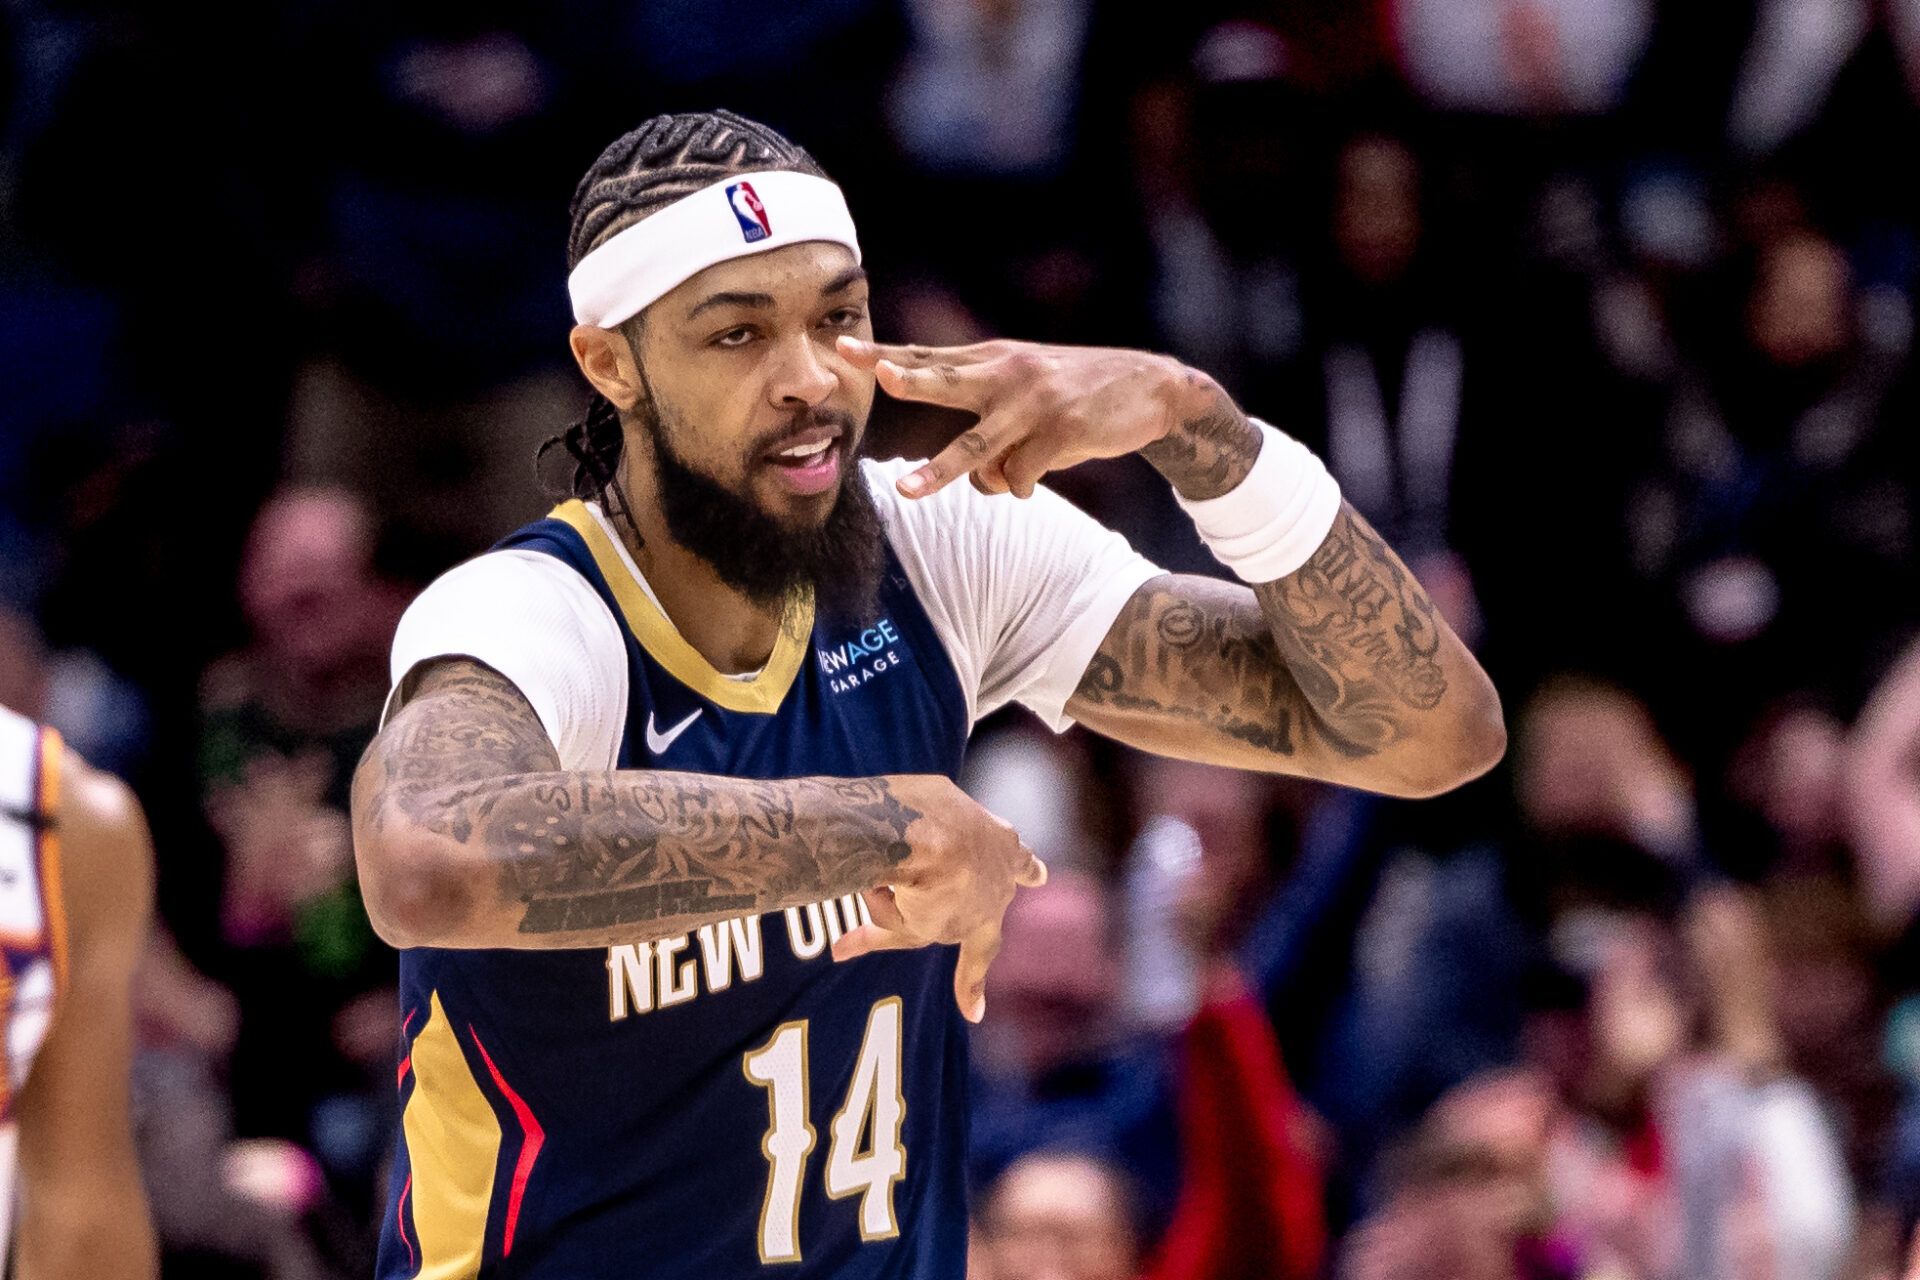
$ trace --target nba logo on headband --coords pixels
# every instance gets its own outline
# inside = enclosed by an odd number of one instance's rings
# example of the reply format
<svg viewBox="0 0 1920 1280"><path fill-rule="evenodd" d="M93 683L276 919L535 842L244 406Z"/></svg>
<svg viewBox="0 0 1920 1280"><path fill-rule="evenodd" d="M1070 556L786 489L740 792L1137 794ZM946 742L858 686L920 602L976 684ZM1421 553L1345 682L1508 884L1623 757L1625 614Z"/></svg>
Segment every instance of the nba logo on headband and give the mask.
<svg viewBox="0 0 1920 1280"><path fill-rule="evenodd" d="M741 181L728 186L725 193L745 241L751 243L764 239L771 234L771 227L764 205L749 181Z"/></svg>

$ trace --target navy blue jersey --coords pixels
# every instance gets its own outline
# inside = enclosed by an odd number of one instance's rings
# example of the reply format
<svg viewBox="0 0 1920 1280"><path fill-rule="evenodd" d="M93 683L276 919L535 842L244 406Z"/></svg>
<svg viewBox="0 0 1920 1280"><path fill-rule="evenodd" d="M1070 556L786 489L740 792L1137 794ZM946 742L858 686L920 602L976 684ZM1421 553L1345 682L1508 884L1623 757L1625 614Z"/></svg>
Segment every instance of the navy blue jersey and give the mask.
<svg viewBox="0 0 1920 1280"><path fill-rule="evenodd" d="M687 1280L756 1275L876 1280L961 1280L965 1272L966 1032L953 998L954 948L883 953L836 965L827 952L834 937L865 919L857 897L729 922L665 941L579 951L412 949L401 954L402 1124L377 1267L380 1278L481 1276L579 1280ZM958 771L969 726L968 703L947 653L892 552L873 616L829 626L796 601L765 671L748 682L721 677L681 639L624 565L605 530L580 503L569 503L501 544L554 557L580 573L623 625L629 689L617 764L758 778Z"/></svg>

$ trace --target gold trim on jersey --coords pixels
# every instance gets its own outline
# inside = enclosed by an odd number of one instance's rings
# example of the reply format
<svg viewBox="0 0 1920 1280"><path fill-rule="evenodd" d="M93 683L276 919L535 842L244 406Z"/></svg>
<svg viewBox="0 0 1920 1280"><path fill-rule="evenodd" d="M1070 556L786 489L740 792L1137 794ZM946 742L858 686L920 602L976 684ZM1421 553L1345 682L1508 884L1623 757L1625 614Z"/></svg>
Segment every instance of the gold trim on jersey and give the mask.
<svg viewBox="0 0 1920 1280"><path fill-rule="evenodd" d="M39 833L40 888L45 925L54 975L54 993L56 1016L67 986L68 964L68 928L61 872L61 856L57 819L60 801L60 770L64 748L63 740L57 730L43 726L41 730L39 781L36 809L46 820Z"/></svg>
<svg viewBox="0 0 1920 1280"><path fill-rule="evenodd" d="M0 1066L0 1125L12 1122L13 1088L11 1078L11 1070ZM6 964L0 962L0 1010L11 1010L14 997L14 986L10 969Z"/></svg>
<svg viewBox="0 0 1920 1280"><path fill-rule="evenodd" d="M637 581L608 534L582 501L575 499L555 508L550 516L574 528L583 539L635 639L675 679L704 698L730 711L768 715L777 712L803 663L813 625L814 603L811 590L794 594L787 603L778 638L763 670L752 680L732 679L717 670L682 636Z"/></svg>
<svg viewBox="0 0 1920 1280"><path fill-rule="evenodd" d="M412 1177L412 1220L420 1252L419 1280L466 1280L479 1274L502 1131L498 1120L469 1067L437 991L430 996L429 1017L409 1049L415 1086L403 1113L402 1126Z"/></svg>

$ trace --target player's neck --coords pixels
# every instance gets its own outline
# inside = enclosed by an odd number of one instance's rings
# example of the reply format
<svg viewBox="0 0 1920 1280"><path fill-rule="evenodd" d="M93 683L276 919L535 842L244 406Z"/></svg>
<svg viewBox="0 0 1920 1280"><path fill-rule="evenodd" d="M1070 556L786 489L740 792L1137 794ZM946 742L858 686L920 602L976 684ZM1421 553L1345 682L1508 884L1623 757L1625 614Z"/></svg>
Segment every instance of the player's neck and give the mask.
<svg viewBox="0 0 1920 1280"><path fill-rule="evenodd" d="M708 562L672 540L664 517L649 491L626 487L627 514L611 521L667 616L681 636L718 671L729 675L750 672L765 666L779 637L784 607L782 602L760 603L724 582Z"/></svg>

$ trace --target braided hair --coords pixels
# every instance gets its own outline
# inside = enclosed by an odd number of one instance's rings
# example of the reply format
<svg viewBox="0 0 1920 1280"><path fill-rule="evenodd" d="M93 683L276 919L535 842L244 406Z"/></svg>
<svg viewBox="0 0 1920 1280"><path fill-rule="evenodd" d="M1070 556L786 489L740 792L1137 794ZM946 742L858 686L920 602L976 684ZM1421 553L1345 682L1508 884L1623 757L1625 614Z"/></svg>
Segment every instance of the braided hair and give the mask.
<svg viewBox="0 0 1920 1280"><path fill-rule="evenodd" d="M686 196L732 174L765 169L793 170L825 178L824 169L804 150L769 127L725 110L653 116L606 147L579 183L570 202L569 272L592 250L618 232ZM617 409L596 392L584 417L541 446L540 455L558 445L574 460L570 494L603 502L616 485L623 436ZM637 340L638 316L622 326L630 340Z"/></svg>

